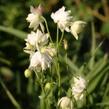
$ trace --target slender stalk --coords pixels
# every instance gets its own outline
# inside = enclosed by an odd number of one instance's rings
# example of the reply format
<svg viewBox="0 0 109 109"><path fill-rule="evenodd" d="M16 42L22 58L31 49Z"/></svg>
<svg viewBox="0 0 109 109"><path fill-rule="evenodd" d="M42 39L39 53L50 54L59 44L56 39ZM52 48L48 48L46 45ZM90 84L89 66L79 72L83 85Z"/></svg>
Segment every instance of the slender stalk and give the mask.
<svg viewBox="0 0 109 109"><path fill-rule="evenodd" d="M94 23L92 21L92 39L91 46L92 44L91 51L91 56L90 65L90 69L92 69L94 64L95 57L94 54L96 46L96 42L95 33Z"/></svg>
<svg viewBox="0 0 109 109"><path fill-rule="evenodd" d="M59 46L61 42L62 42L64 34L64 32L63 30L61 37L60 41L59 42Z"/></svg>
<svg viewBox="0 0 109 109"><path fill-rule="evenodd" d="M40 101L40 107L41 109L45 109L46 105L44 97L45 97L45 93L41 79L36 71L35 72L36 76L38 80L38 82L40 86L42 91ZM41 71L41 73L42 73L42 72Z"/></svg>
<svg viewBox="0 0 109 109"><path fill-rule="evenodd" d="M59 46L59 29L57 25L57 33L56 42L57 54L57 62L56 67L58 79L58 85L59 89L58 96L60 96L60 87L61 81L60 76L60 72L58 59L59 57L58 58Z"/></svg>
<svg viewBox="0 0 109 109"><path fill-rule="evenodd" d="M45 92L43 86L43 85L39 77L39 76L35 70L35 74L38 80L38 82L41 87L42 92L44 93Z"/></svg>
<svg viewBox="0 0 109 109"><path fill-rule="evenodd" d="M17 109L21 109L21 108L19 104L11 93L6 86L1 78L0 79L0 83L1 85L5 91L7 95L12 103L16 108Z"/></svg>
<svg viewBox="0 0 109 109"><path fill-rule="evenodd" d="M59 36L59 29L57 25L57 29L56 40L57 48L58 50L58 46Z"/></svg>
<svg viewBox="0 0 109 109"><path fill-rule="evenodd" d="M50 34L47 22L45 18L43 17L41 18L44 20L47 31L49 33L50 37L50 41L53 42Z"/></svg>

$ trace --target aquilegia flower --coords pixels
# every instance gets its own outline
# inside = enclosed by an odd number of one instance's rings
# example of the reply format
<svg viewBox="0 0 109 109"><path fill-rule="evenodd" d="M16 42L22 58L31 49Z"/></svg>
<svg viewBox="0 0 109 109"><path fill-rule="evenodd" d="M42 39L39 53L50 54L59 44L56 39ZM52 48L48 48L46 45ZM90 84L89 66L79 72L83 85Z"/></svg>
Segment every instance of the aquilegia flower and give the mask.
<svg viewBox="0 0 109 109"><path fill-rule="evenodd" d="M24 40L28 43L27 46L28 44L36 50L37 49L38 51L39 47L40 47L46 44L47 44L49 36L49 35L47 32L46 34L41 32L38 28L36 32L33 32L33 31L29 34L28 34L27 38Z"/></svg>
<svg viewBox="0 0 109 109"><path fill-rule="evenodd" d="M55 23L57 23L58 26L61 31L67 30L65 31L69 32L69 27L71 22L72 16L70 16L71 12L69 9L69 11L65 11L65 7L63 5L63 7L59 9L59 10L54 13L51 14L51 18L53 19Z"/></svg>
<svg viewBox="0 0 109 109"><path fill-rule="evenodd" d="M38 71L43 70L41 71L45 70L51 66L52 58L49 54L45 52L43 53L42 53L39 51L36 52L32 55L30 59L30 63L29 67L30 69L34 69Z"/></svg>
<svg viewBox="0 0 109 109"><path fill-rule="evenodd" d="M83 97L84 96L83 91L84 91L86 87L86 83L85 79L84 79L81 77L74 77L74 84L72 84L72 95L74 96L75 100L81 100Z"/></svg>
<svg viewBox="0 0 109 109"><path fill-rule="evenodd" d="M73 105L71 99L70 101L70 97L69 99L66 95L65 97L62 97L58 102L58 106L62 109L73 109Z"/></svg>
<svg viewBox="0 0 109 109"><path fill-rule="evenodd" d="M30 10L31 13L29 14L28 15L26 19L29 23L30 23L29 28L33 28L35 31L37 29L40 24L41 24L43 20L42 17L42 12L40 4L38 8L31 7Z"/></svg>
<svg viewBox="0 0 109 109"><path fill-rule="evenodd" d="M76 39L78 40L78 34L82 31L86 24L86 22L82 21L76 21L72 23L71 28L71 32Z"/></svg>

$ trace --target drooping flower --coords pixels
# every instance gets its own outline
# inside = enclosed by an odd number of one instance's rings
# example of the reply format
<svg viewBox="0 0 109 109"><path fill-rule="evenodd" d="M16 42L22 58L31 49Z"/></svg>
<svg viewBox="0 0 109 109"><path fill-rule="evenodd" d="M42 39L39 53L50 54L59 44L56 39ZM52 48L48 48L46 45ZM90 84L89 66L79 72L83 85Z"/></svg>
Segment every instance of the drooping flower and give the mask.
<svg viewBox="0 0 109 109"><path fill-rule="evenodd" d="M49 54L45 52L43 53L42 53L39 51L36 52L31 56L30 63L29 69L30 67L30 69L34 69L38 71L43 70L41 71L45 70L51 66L52 58Z"/></svg>
<svg viewBox="0 0 109 109"><path fill-rule="evenodd" d="M43 22L42 15L42 8L40 4L38 7L38 8L31 7L30 10L31 13L29 14L28 15L26 19L29 23L30 23L29 28L33 28L35 31L37 29L39 25Z"/></svg>
<svg viewBox="0 0 109 109"><path fill-rule="evenodd" d="M71 22L72 16L70 16L71 12L69 9L69 11L65 11L65 7L63 5L63 7L59 9L59 10L54 13L51 14L51 18L53 19L55 23L57 23L58 26L61 31L67 30L65 31L69 32L69 27Z"/></svg>
<svg viewBox="0 0 109 109"><path fill-rule="evenodd" d="M73 109L73 105L71 99L70 101L70 97L69 99L66 95L65 97L62 97L58 102L58 106L62 109Z"/></svg>
<svg viewBox="0 0 109 109"><path fill-rule="evenodd" d="M32 47L35 49L39 49L39 46L43 46L43 45L47 44L49 35L47 32L46 34L41 32L38 28L36 32L33 32L33 31L29 34L28 34L27 38L24 40L28 43L27 45L28 47L28 44Z"/></svg>
<svg viewBox="0 0 109 109"><path fill-rule="evenodd" d="M76 21L72 23L71 28L71 32L76 39L78 40L78 34L82 31L86 24L86 22L82 21Z"/></svg>
<svg viewBox="0 0 109 109"><path fill-rule="evenodd" d="M85 79L80 76L78 77L74 77L74 84L72 86L72 95L74 96L75 100L81 100L83 97L84 96L83 91L84 91L86 87L86 83Z"/></svg>

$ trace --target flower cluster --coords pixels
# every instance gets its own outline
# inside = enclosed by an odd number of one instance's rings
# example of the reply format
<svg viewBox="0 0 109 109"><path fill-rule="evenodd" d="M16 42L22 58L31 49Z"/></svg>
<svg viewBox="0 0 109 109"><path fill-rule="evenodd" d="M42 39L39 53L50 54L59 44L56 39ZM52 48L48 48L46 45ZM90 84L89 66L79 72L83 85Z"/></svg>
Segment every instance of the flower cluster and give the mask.
<svg viewBox="0 0 109 109"><path fill-rule="evenodd" d="M51 18L53 19L55 23L57 23L58 26L61 31L63 32L64 30L68 32L71 32L76 39L78 39L78 35L83 29L86 24L86 22L82 21L78 20L80 21L72 21L73 16L72 18L71 13L70 9L69 11L65 11L65 7L63 5L63 7L59 9L59 10L54 13L51 14Z"/></svg>
<svg viewBox="0 0 109 109"><path fill-rule="evenodd" d="M86 86L86 80L80 76L72 78L74 79L74 83L72 85L72 94L74 98L76 101L81 100L82 100L82 99L84 95L83 91L85 90ZM63 96L60 100L59 98L58 105L61 109L73 109L74 107L73 101L71 100L72 99L66 96L64 98Z"/></svg>
<svg viewBox="0 0 109 109"><path fill-rule="evenodd" d="M31 73L30 70L34 70L37 74L37 71L43 71L50 67L54 57L56 53L58 54L59 50L59 48L58 48L61 41L64 40L64 47L66 51L68 45L66 40L65 39L63 40L63 36L64 31L69 32L76 38L74 39L78 39L78 35L83 29L86 23L86 22L78 20L79 21L75 21L71 20L74 18L71 15L71 11L65 11L65 7L64 6L54 13L51 14L51 18L53 19L54 23L56 23L58 28L59 28L62 33L62 35L60 39L58 39L59 36L58 32L59 32L57 28L57 35L56 33L57 38L56 45L56 50L54 46L55 44L49 42L49 37L51 41L52 40L49 32L46 20L42 15L43 10L42 9L40 5L38 8L33 8L32 6L30 10L31 12L26 19L29 23L30 23L29 28L33 29L29 35L28 33L26 40L25 38L26 43L26 47L24 48L24 52L30 54L30 62L29 69L25 70L25 76L28 77L32 74ZM86 81L80 76L76 77L74 77L74 82L72 85L72 95L76 101L82 99L84 95L83 91L85 90L86 86ZM59 99L58 103L58 107L62 109L73 109L74 107L73 100L70 99L73 97L68 97L66 96ZM60 89L60 79L59 64L57 60L56 63L57 61L56 66L55 64L58 74L57 73L59 81L58 85ZM51 83L47 82L46 85L44 82L45 87L45 91L44 92L50 89L53 83L55 83L53 80ZM46 29L44 26L44 22L46 26ZM58 59L59 58L58 55L56 55ZM48 32L45 32L45 28L47 31ZM39 83L42 84L42 83L43 82ZM44 90L43 87L42 90ZM57 52L56 51L57 48Z"/></svg>
<svg viewBox="0 0 109 109"><path fill-rule="evenodd" d="M72 84L72 95L74 96L75 100L81 100L83 97L84 96L83 91L84 91L86 87L86 83L85 79L80 76L78 77L74 77L74 84Z"/></svg>
<svg viewBox="0 0 109 109"><path fill-rule="evenodd" d="M29 69L40 71L43 70L41 71L45 70L51 66L52 59L56 52L55 48L49 44L48 45L50 35L47 31L47 33L44 32L44 24L43 26L44 19L43 19L41 6L37 7L39 8L33 8L32 6L30 10L31 12L26 19L29 23L30 23L29 28L33 28L33 32L32 30L31 33L27 35L27 38L25 39L26 43L26 47L24 48L24 52L29 53L30 55L30 62Z"/></svg>

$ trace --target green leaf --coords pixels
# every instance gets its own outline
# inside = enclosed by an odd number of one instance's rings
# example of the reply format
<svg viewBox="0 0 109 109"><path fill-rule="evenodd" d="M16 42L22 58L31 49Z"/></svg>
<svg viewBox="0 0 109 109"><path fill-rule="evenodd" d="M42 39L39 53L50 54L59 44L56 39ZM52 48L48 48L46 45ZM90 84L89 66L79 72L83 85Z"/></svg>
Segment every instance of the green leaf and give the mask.
<svg viewBox="0 0 109 109"><path fill-rule="evenodd" d="M87 91L89 94L93 92L98 85L99 81L100 83L100 80L102 80L102 78L106 72L107 74L109 70L109 66L104 69L102 70L104 71L99 72L99 74L92 78L91 82L90 80L87 88Z"/></svg>
<svg viewBox="0 0 109 109"><path fill-rule="evenodd" d="M106 59L107 61L107 56L106 55L96 63L93 68L88 74L86 77L89 82L91 79L92 79L103 69L107 62Z"/></svg>
<svg viewBox="0 0 109 109"><path fill-rule="evenodd" d="M13 35L21 39L25 39L27 35L28 34L24 32L13 28L9 27L0 26L0 31L2 31Z"/></svg>

